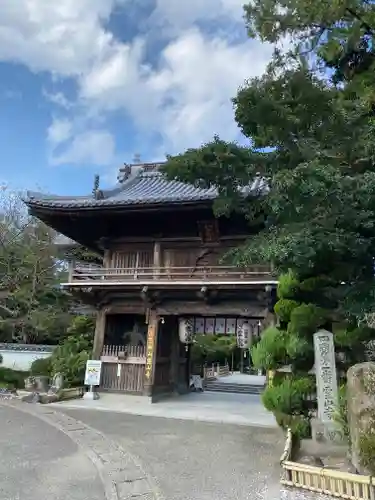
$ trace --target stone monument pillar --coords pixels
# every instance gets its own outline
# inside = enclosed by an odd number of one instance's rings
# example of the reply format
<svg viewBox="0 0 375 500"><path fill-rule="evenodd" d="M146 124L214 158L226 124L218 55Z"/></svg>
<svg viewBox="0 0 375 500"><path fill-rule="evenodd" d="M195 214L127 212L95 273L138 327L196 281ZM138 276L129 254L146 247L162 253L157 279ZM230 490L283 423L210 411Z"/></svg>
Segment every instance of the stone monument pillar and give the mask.
<svg viewBox="0 0 375 500"><path fill-rule="evenodd" d="M317 390L318 418L312 424L313 437L317 440L338 441L340 434L333 419L333 415L338 405L338 395L337 378L333 334L326 330L320 330L314 334L315 368Z"/></svg>

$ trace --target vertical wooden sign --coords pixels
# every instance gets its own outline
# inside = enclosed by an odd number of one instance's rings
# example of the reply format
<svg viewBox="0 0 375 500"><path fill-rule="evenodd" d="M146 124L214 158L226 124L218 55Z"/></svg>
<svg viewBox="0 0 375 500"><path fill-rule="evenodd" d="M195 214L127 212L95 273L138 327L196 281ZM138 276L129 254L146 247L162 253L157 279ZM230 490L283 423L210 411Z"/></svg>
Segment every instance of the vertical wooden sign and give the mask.
<svg viewBox="0 0 375 500"><path fill-rule="evenodd" d="M154 363L155 350L156 338L156 325L158 324L153 320L149 322L148 329L147 338L146 359L145 374L145 378L147 382L152 382Z"/></svg>

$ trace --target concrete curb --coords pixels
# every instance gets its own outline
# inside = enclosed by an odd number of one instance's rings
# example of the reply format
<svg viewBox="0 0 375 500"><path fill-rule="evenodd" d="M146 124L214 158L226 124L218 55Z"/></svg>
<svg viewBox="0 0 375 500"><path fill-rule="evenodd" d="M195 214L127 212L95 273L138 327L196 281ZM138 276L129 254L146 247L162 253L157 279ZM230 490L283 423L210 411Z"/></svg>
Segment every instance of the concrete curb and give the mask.
<svg viewBox="0 0 375 500"><path fill-rule="evenodd" d="M106 500L125 500L133 498L143 500L163 500L163 496L153 480L144 470L139 461L131 454L109 439L102 433L90 427L82 422L53 409L48 405L26 404L16 399L11 400L1 400L0 404L33 416L38 418L62 432L75 442L92 462L97 469L104 488Z"/></svg>

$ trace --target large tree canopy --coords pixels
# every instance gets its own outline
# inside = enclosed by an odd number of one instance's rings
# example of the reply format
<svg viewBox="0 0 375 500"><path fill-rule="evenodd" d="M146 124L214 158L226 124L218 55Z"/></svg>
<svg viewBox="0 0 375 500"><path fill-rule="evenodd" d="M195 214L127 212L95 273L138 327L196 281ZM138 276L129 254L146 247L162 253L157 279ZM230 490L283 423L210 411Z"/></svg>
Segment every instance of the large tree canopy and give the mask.
<svg viewBox="0 0 375 500"><path fill-rule="evenodd" d="M375 253L375 124L372 101L373 64L372 60L373 38L371 24L375 16L375 5L366 2L338 0L310 0L266 1L256 0L244 9L250 36L273 42L287 35L292 39L292 49L280 59L278 52L264 77L248 80L233 100L237 124L251 146L245 147L216 138L210 143L176 156L169 156L165 169L168 176L203 186L217 185L220 195L215 207L218 213L242 211L250 218L264 214L264 230L235 253L235 259L242 264L271 260L281 272L292 268L303 282L313 278L320 291L320 301L336 307L345 314L359 316L375 307L374 257ZM259 174L267 180L269 191L247 196L244 189ZM325 74L316 71L317 62L326 69ZM313 55L306 61L306 51Z"/></svg>
<svg viewBox="0 0 375 500"><path fill-rule="evenodd" d="M57 343L64 334L71 320L70 310L71 300L69 295L60 288L59 284L62 280L64 269L56 253L54 242L56 236L55 232L36 219L29 216L19 195L8 191L2 191L0 198L0 341L6 341L34 343Z"/></svg>

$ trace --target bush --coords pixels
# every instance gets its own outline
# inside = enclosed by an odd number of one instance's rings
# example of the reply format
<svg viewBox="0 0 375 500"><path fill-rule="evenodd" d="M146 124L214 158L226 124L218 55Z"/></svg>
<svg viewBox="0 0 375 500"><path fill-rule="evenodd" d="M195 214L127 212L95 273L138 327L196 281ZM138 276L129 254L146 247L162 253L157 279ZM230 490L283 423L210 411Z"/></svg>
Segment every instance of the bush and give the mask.
<svg viewBox="0 0 375 500"><path fill-rule="evenodd" d="M251 354L253 366L257 369L273 370L287 363L287 357L285 347L286 342L285 339L285 332L284 332L276 327L269 327L264 331L260 340L251 350Z"/></svg>
<svg viewBox="0 0 375 500"><path fill-rule="evenodd" d="M280 321L284 323L288 323L290 319L292 311L297 307L300 305L298 301L287 299L281 299L275 304L274 309L274 311L280 320Z"/></svg>
<svg viewBox="0 0 375 500"><path fill-rule="evenodd" d="M285 430L289 427L296 438L302 439L310 436L310 403L308 400L308 396L315 392L315 382L313 377L301 377L297 378L290 375L271 387L267 387L264 392L262 397L263 403L266 409L273 413L279 426Z"/></svg>
<svg viewBox="0 0 375 500"><path fill-rule="evenodd" d="M64 377L64 382L67 387L73 387L83 385L86 363L87 360L91 358L93 343L94 321L92 317L78 317L74 319L72 324L68 331L69 336L55 349L51 357L52 374L61 373Z"/></svg>
<svg viewBox="0 0 375 500"><path fill-rule="evenodd" d="M50 377L52 373L52 364L51 357L46 357L48 358L44 358L38 359L33 362L31 366L30 374L34 376L46 376Z"/></svg>
<svg viewBox="0 0 375 500"><path fill-rule="evenodd" d="M277 295L279 299L293 299L298 292L299 288L299 281L297 275L290 269L288 272L280 275L278 282Z"/></svg>
<svg viewBox="0 0 375 500"><path fill-rule="evenodd" d="M368 470L371 475L375 475L375 435L371 432L365 433L364 431L360 436L359 442L360 456L360 462L363 467Z"/></svg>
<svg viewBox="0 0 375 500"><path fill-rule="evenodd" d="M349 442L350 436L348 418L347 396L346 391L346 386L342 385L339 389L338 400L338 404L335 410L333 415L333 419L339 428L340 430L341 437Z"/></svg>
<svg viewBox="0 0 375 500"><path fill-rule="evenodd" d="M0 384L10 389L20 389L24 388L24 383L25 379L29 376L29 373L25 371L20 371L9 369L11 368L0 367Z"/></svg>
<svg viewBox="0 0 375 500"><path fill-rule="evenodd" d="M303 304L293 309L288 327L288 333L302 336L304 335L308 336L316 332L317 329L323 325L326 321L326 316L327 314L325 310L312 304Z"/></svg>
<svg viewBox="0 0 375 500"><path fill-rule="evenodd" d="M262 397L263 403L266 409L274 413L274 414L279 413L287 415L297 415L301 414L307 416L308 409L306 403L308 396L315 392L315 385L313 379L310 377L295 378L291 377L283 380L278 385L266 388Z"/></svg>

